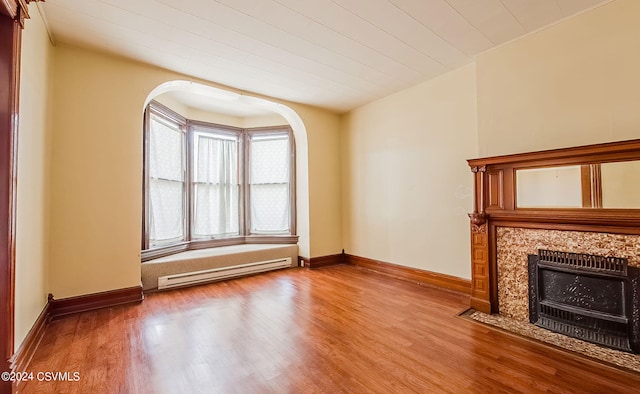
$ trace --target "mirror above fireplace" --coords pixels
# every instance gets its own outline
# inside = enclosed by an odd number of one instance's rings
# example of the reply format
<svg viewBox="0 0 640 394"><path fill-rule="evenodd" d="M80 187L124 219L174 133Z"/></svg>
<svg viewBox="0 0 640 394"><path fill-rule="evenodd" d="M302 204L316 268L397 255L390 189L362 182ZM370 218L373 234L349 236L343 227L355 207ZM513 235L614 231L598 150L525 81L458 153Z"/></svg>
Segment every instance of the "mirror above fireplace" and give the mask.
<svg viewBox="0 0 640 394"><path fill-rule="evenodd" d="M592 208L615 209L640 209L640 160L599 163L591 163L576 165L516 169L515 181L516 187L515 199L517 208Z"/></svg>
<svg viewBox="0 0 640 394"><path fill-rule="evenodd" d="M624 162L605 163L601 164L602 194L603 208L640 209L640 161L626 161Z"/></svg>
<svg viewBox="0 0 640 394"><path fill-rule="evenodd" d="M544 167L544 168L521 169L516 170L516 202L518 208L579 208L583 207L582 195L581 166L574 165L572 166Z"/></svg>

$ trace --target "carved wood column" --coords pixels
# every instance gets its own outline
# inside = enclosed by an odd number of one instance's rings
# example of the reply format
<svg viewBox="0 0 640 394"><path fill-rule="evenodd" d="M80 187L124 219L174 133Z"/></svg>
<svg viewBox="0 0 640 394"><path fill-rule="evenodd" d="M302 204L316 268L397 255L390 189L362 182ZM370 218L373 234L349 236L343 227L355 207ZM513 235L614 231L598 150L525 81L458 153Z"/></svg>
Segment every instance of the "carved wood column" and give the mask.
<svg viewBox="0 0 640 394"><path fill-rule="evenodd" d="M470 168L474 176L474 212L470 214L471 254L472 282L471 307L477 310L487 313L491 313L491 301L489 257L488 217L485 211L486 206L485 195L485 180L486 166L479 167L475 166Z"/></svg>

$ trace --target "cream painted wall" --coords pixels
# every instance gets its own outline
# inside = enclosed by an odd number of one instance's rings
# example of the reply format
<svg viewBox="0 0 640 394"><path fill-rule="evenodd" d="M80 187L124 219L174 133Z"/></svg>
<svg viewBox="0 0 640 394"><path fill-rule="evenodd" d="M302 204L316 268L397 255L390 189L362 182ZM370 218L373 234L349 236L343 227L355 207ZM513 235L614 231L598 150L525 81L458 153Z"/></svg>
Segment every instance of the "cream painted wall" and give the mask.
<svg viewBox="0 0 640 394"><path fill-rule="evenodd" d="M288 123L283 117L278 114L271 114L267 115L262 115L258 116L246 117L242 118L242 127L246 128L261 127L278 126L283 125L287 125ZM333 119L337 118L334 114Z"/></svg>
<svg viewBox="0 0 640 394"><path fill-rule="evenodd" d="M469 222L467 213L472 211L472 177L465 160L477 156L476 78L475 64L471 64L429 81L356 109L345 116L342 143L343 188L343 233L345 251L351 254L470 279Z"/></svg>
<svg viewBox="0 0 640 394"><path fill-rule="evenodd" d="M477 63L479 154L488 156L573 146L627 139L640 138L640 22L640 0L617 0L610 3L478 56Z"/></svg>
<svg viewBox="0 0 640 394"><path fill-rule="evenodd" d="M247 117L234 116L187 107L187 111L183 116L189 119L218 124L233 126L240 128L262 127L286 125L289 124L281 115L275 114Z"/></svg>
<svg viewBox="0 0 640 394"><path fill-rule="evenodd" d="M212 123L221 124L242 128L243 126L243 118L241 117L233 116L217 113L210 112L188 107L186 113L183 114L186 118L194 120Z"/></svg>
<svg viewBox="0 0 640 394"><path fill-rule="evenodd" d="M17 350L46 304L49 287L49 184L50 132L53 49L36 6L30 6L31 19L26 20L23 36L18 146L16 234L15 291L15 349Z"/></svg>
<svg viewBox="0 0 640 394"><path fill-rule="evenodd" d="M55 55L55 81L51 181L51 289L56 298L61 298L140 285L141 181L141 142L142 112L145 100L152 90L166 81L192 78L121 58L58 44ZM285 102L281 102L298 112L305 125L309 144L309 190L331 190L331 194L311 193L299 206L309 209L308 219L311 237L300 241L301 254L308 253L312 256L339 252L341 248L339 209L324 210L340 206L340 184L336 185L334 179L340 179L339 164L326 165L324 156L316 153L339 146L339 116L323 110Z"/></svg>
<svg viewBox="0 0 640 394"><path fill-rule="evenodd" d="M56 299L140 285L141 177L142 106L149 91L149 81L160 83L171 76L159 70L150 70L144 79L136 78L136 74L131 72L131 64L120 59L58 45L55 58L54 126L51 173L52 192L51 207L51 288Z"/></svg>
<svg viewBox="0 0 640 394"><path fill-rule="evenodd" d="M340 154L341 136L341 121L339 116L307 106L299 106L294 108L307 125L314 125L316 131L308 134L309 157L310 233L311 244L309 257L314 257L330 255L341 253L343 247L342 230L342 211L341 158Z"/></svg>

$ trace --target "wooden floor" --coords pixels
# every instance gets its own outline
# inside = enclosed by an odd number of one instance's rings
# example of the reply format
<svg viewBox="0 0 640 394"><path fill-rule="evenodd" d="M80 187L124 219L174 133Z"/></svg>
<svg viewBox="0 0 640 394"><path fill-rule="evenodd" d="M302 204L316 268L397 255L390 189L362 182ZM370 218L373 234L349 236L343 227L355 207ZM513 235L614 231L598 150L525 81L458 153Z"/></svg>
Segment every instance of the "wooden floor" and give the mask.
<svg viewBox="0 0 640 394"><path fill-rule="evenodd" d="M292 269L202 286L148 295L143 304L89 312L52 322L30 366L29 371L80 372L80 382L29 382L20 384L19 393L296 393L335 392L424 393L441 392L464 393L514 392L601 393L627 393L640 391L640 375L625 372L458 317L468 304L467 296L404 282L350 266L336 266L316 270Z"/></svg>

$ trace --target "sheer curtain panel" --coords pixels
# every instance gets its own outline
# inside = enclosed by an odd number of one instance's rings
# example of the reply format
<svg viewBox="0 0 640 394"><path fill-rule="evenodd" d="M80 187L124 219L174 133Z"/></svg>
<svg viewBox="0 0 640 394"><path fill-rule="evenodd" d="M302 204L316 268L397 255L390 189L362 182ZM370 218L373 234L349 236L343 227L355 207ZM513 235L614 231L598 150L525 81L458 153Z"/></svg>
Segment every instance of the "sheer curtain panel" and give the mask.
<svg viewBox="0 0 640 394"><path fill-rule="evenodd" d="M184 240L185 236L184 219L184 209L185 203L184 198L185 176L184 154L185 134L179 126L165 121L152 114L150 118L149 149L149 240L151 246L160 245Z"/></svg>
<svg viewBox="0 0 640 394"><path fill-rule="evenodd" d="M194 170L194 228L193 237L198 238L207 238L237 236L240 234L239 218L240 188L239 178L238 138L234 136L219 136L196 133L194 144L195 157Z"/></svg>
<svg viewBox="0 0 640 394"><path fill-rule="evenodd" d="M290 229L290 151L288 134L255 134L250 136L249 163L250 172L249 177L250 197L249 201L251 216L251 234L273 234L288 233Z"/></svg>

